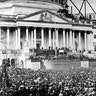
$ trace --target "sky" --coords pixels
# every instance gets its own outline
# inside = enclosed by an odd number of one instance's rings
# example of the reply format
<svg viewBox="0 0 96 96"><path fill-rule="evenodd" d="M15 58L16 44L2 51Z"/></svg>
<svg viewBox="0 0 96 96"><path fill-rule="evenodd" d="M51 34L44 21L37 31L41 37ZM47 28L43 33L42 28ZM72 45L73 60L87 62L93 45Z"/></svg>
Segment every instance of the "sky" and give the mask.
<svg viewBox="0 0 96 96"><path fill-rule="evenodd" d="M80 8L82 4L83 0L72 0L79 9L80 9ZM96 11L96 0L88 0L89 2L92 6L95 11ZM73 7L73 12L76 13L78 12L75 7L74 7L70 1L71 0L68 0L69 8L70 11L71 7L69 6L73 6L72 9ZM87 8L87 13L93 13L92 9L90 8L88 4L86 4ZM84 7L83 5L82 13L84 13Z"/></svg>

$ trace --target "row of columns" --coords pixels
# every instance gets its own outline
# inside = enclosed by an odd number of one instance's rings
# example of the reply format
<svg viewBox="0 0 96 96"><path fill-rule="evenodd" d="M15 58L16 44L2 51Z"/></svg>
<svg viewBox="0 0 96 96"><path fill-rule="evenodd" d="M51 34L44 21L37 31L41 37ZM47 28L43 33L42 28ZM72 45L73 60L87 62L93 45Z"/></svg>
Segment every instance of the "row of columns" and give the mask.
<svg viewBox="0 0 96 96"><path fill-rule="evenodd" d="M65 32L65 29L63 29L63 47L65 47L69 48L70 47L72 49L74 49L75 43L74 45L75 39L75 35L74 37L75 34L73 33L76 33L71 31L73 30L70 30L70 34L69 36L69 32ZM53 48L54 50L55 46L58 48L58 41L59 43L58 34L58 29L56 29L54 33L53 31ZM44 30L42 27L41 32L41 48L44 48ZM49 38L49 47L52 47L52 43L51 42L52 39L51 34L51 28L49 28L49 34L48 32ZM85 40L84 38L85 44L85 50L87 50L87 34L85 31L84 36ZM36 27L34 30L34 40L32 39L34 42L34 48L36 48ZM81 32L79 32L79 50L83 49L81 47ZM55 44L54 46L55 38L54 40L55 36L56 34L56 46ZM69 42L70 39L70 44ZM67 37L67 41L66 39ZM32 34L33 34L33 33L32 32ZM33 36L32 35L32 37L33 37ZM33 44L33 43L32 42L32 44Z"/></svg>
<svg viewBox="0 0 96 96"><path fill-rule="evenodd" d="M72 49L74 49L75 43L74 45L75 37L75 31L74 33L71 29L69 33L68 30L66 33L65 29L63 29L63 47L65 47L69 48L70 47ZM53 32L53 49L55 49L56 46L58 49L59 43L58 29L55 29L55 32ZM20 27L17 28L15 34L16 32L16 49L20 49L20 37L21 39L20 35L21 37ZM35 29L31 31L31 45L33 48L33 45L35 49L36 47L36 28L33 28ZM44 28L41 28L41 48L44 48ZM10 44L10 28L7 28L7 48L9 48ZM49 47L52 47L52 43L51 42L52 38L51 33L51 28L49 28L49 33L48 31L49 38L48 36L49 42ZM78 43L79 47L79 51L80 50L82 49L81 42L81 32L78 33L79 39L78 37L79 41ZM85 50L87 50L87 32L84 32L84 38L85 46ZM30 28L26 27L26 41L30 40L29 39L29 29ZM0 39L1 37L1 27L0 29ZM91 38L92 38L92 35L90 35L90 39ZM0 49L1 47L1 41L0 43ZM54 44L55 41L57 43ZM90 42L93 40L91 39L89 40L92 40Z"/></svg>

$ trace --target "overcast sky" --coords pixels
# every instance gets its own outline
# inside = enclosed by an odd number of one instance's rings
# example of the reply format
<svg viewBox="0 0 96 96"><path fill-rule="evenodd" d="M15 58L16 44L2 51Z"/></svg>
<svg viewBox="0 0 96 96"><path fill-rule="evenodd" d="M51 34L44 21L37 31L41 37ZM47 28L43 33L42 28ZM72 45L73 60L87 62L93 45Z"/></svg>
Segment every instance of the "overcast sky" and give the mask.
<svg viewBox="0 0 96 96"><path fill-rule="evenodd" d="M71 0L75 3L76 7L77 5L80 10L81 3L82 5L83 0ZM95 11L96 11L96 0L88 0L89 2L92 6ZM70 4L70 0L68 0L69 7L70 6L73 6L73 11L73 12L77 13L78 12L74 6L72 4L71 2ZM93 12L87 3L86 7L87 5L87 13L93 13ZM84 8L83 6L82 12L84 13ZM70 7L68 8L71 9Z"/></svg>

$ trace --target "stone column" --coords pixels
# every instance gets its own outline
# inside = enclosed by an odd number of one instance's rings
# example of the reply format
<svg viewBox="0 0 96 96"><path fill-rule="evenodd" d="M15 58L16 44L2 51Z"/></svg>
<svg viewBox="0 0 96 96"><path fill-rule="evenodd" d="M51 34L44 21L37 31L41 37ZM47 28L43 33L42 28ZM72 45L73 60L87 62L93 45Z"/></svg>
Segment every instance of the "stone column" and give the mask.
<svg viewBox="0 0 96 96"><path fill-rule="evenodd" d="M79 50L81 50L81 32L79 32Z"/></svg>
<svg viewBox="0 0 96 96"><path fill-rule="evenodd" d="M56 29L56 46L58 49L58 29Z"/></svg>
<svg viewBox="0 0 96 96"><path fill-rule="evenodd" d="M33 49L34 47L33 44L34 46L33 41L33 31L31 31L31 45Z"/></svg>
<svg viewBox="0 0 96 96"><path fill-rule="evenodd" d="M34 28L34 47L36 50L36 28Z"/></svg>
<svg viewBox="0 0 96 96"><path fill-rule="evenodd" d="M88 31L87 40L87 50L90 51L91 42L90 35L90 31Z"/></svg>
<svg viewBox="0 0 96 96"><path fill-rule="evenodd" d="M73 30L73 35L72 39L73 37L72 42L73 50L75 50L75 32Z"/></svg>
<svg viewBox="0 0 96 96"><path fill-rule="evenodd" d="M17 43L18 39L18 36L17 27L15 31L16 37L16 42L15 40L16 48L17 50L18 48L18 44L17 46L18 42Z"/></svg>
<svg viewBox="0 0 96 96"><path fill-rule="evenodd" d="M52 47L51 44L51 29L49 29L49 47L51 48Z"/></svg>
<svg viewBox="0 0 96 96"><path fill-rule="evenodd" d="M9 43L10 45L10 31L9 33L10 29L8 26L7 31L7 49L9 49L9 45L10 47Z"/></svg>
<svg viewBox="0 0 96 96"><path fill-rule="evenodd" d="M85 51L87 51L87 32L84 33L85 41Z"/></svg>
<svg viewBox="0 0 96 96"><path fill-rule="evenodd" d="M72 50L72 30L70 30L70 47Z"/></svg>
<svg viewBox="0 0 96 96"><path fill-rule="evenodd" d="M91 44L90 47L91 51L94 50L93 43L93 34L92 31L90 35L92 36L90 36L91 40Z"/></svg>
<svg viewBox="0 0 96 96"><path fill-rule="evenodd" d="M41 48L44 49L44 29L42 27L41 32Z"/></svg>
<svg viewBox="0 0 96 96"><path fill-rule="evenodd" d="M0 48L1 50L2 48L1 43L2 39L1 38L2 38L1 33L2 30L0 26Z"/></svg>
<svg viewBox="0 0 96 96"><path fill-rule="evenodd" d="M66 41L67 44L67 48L69 48L69 43L68 36L68 32L66 32L67 43Z"/></svg>
<svg viewBox="0 0 96 96"><path fill-rule="evenodd" d="M93 39L92 41L93 35L91 31L90 36L90 44L91 44L90 49L92 52L93 48Z"/></svg>
<svg viewBox="0 0 96 96"><path fill-rule="evenodd" d="M66 47L65 42L65 29L63 29L63 47L65 48Z"/></svg>
<svg viewBox="0 0 96 96"><path fill-rule="evenodd" d="M54 35L55 35L54 31L53 33L53 49L55 49L55 44L54 46L55 39L54 41L55 37Z"/></svg>
<svg viewBox="0 0 96 96"><path fill-rule="evenodd" d="M26 27L26 41L30 40L29 39L28 36L29 38L28 34L29 35L28 31L28 27Z"/></svg>
<svg viewBox="0 0 96 96"><path fill-rule="evenodd" d="M20 31L20 27L18 27L18 49L20 49L20 33L21 35Z"/></svg>

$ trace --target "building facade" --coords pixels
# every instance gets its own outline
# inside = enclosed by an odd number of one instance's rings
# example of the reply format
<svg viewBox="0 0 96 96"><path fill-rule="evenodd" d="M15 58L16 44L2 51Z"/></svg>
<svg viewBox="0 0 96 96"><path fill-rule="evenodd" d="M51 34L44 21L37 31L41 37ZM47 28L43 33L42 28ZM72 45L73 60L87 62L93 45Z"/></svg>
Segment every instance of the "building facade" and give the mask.
<svg viewBox="0 0 96 96"><path fill-rule="evenodd" d="M55 49L55 48L59 49L63 48L67 48L73 51L78 51L83 50L88 51L92 51L94 50L93 43L93 25L90 21L90 23L78 21L79 22L75 22L74 20L68 18L57 12L59 9L63 9L64 7L63 3L67 0L9 0L5 2L2 2L0 5L0 40L0 49L2 50L8 48L6 49L15 50L21 50L25 48L25 46L28 46L31 50L31 48L40 49Z"/></svg>

